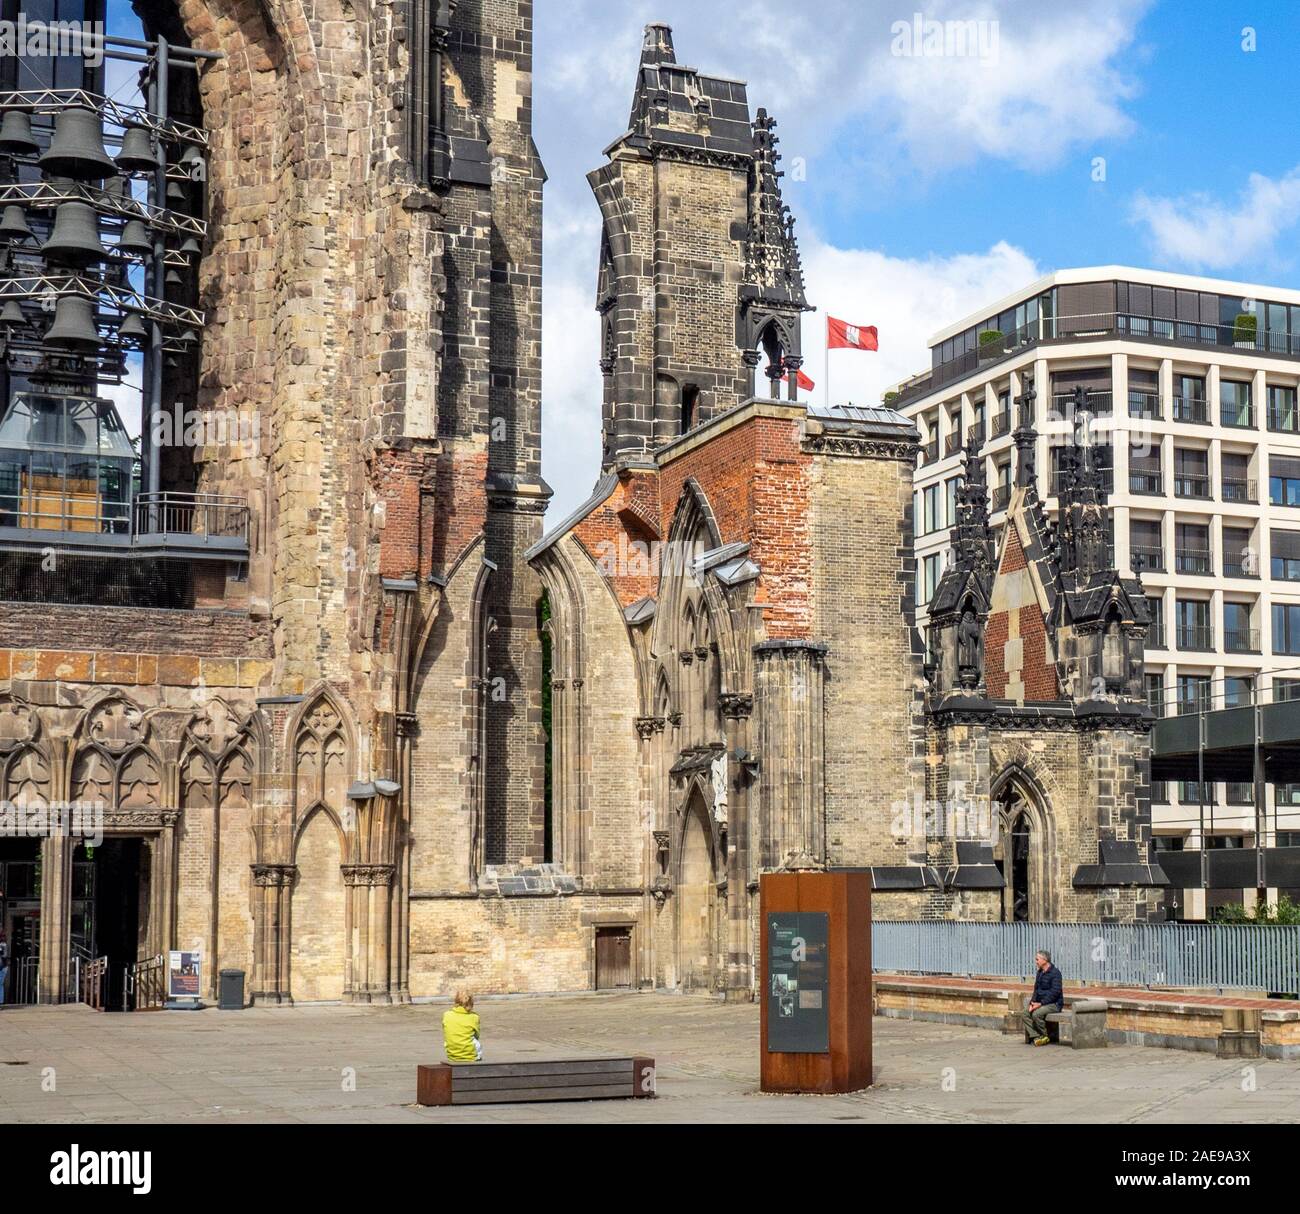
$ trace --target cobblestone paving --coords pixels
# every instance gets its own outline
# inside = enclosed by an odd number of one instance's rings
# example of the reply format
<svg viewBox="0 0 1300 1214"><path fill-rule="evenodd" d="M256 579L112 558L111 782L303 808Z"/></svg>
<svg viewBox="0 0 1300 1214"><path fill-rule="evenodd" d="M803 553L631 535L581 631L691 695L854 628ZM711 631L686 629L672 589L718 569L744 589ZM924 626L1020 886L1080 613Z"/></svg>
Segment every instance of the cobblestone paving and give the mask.
<svg viewBox="0 0 1300 1214"><path fill-rule="evenodd" d="M431 1110L413 1107L416 1063L441 1061L441 1005L384 1008L320 1007L193 1013L99 1014L80 1007L0 1011L0 1120L32 1122L736 1122L997 1123L1040 1118L1046 1104L1061 1122L1163 1123L1300 1121L1300 1064L1263 1060L1249 1064L1179 1051L1124 1046L1079 1053L1057 1047L1033 1049L993 1031L880 1018L875 1021L875 1088L845 1097L774 1097L758 1093L758 1008L662 994L481 1000L488 1061L528 1060L546 1057L653 1056L658 1063L658 1100Z"/></svg>

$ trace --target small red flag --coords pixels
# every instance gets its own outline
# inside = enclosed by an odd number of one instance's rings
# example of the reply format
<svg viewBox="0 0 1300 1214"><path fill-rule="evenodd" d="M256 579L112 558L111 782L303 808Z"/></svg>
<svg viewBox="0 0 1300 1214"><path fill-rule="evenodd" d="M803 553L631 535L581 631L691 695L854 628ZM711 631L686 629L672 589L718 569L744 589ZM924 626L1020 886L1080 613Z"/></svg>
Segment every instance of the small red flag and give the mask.
<svg viewBox="0 0 1300 1214"><path fill-rule="evenodd" d="M878 330L874 327L857 326L833 317L828 317L828 349L850 349L873 352L878 351Z"/></svg>
<svg viewBox="0 0 1300 1214"><path fill-rule="evenodd" d="M797 371L797 385L800 391L811 392L815 389L815 383L801 369ZM787 374L785 378L788 384L791 377Z"/></svg>

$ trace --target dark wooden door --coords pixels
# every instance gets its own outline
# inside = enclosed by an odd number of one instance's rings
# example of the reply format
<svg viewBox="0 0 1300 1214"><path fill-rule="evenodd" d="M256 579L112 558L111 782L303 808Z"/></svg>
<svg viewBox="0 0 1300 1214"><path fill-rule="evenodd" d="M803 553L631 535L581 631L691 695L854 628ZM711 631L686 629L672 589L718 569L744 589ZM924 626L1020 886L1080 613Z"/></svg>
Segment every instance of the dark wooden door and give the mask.
<svg viewBox="0 0 1300 1214"><path fill-rule="evenodd" d="M619 928L615 929L598 929L596 940L596 990L632 990L632 957L630 929Z"/></svg>

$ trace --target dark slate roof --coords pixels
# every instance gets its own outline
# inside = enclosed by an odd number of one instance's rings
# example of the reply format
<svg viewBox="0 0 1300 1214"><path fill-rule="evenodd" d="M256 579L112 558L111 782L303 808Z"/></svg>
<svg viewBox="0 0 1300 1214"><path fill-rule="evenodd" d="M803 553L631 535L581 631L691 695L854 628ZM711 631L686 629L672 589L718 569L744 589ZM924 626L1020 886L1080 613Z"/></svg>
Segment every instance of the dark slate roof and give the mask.
<svg viewBox="0 0 1300 1214"><path fill-rule="evenodd" d="M710 151L752 158L755 151L746 83L721 77L701 75L696 69L676 63L670 29L663 25L648 26L627 135L629 142ZM694 128L699 116L705 117L700 134ZM679 126L685 118L688 129L673 129L674 118Z"/></svg>
<svg viewBox="0 0 1300 1214"><path fill-rule="evenodd" d="M1099 843L1100 863L1096 865L1082 865L1076 871L1073 880L1074 888L1096 888L1142 886L1164 887L1170 884L1169 879L1158 864L1147 862L1140 853L1138 842L1105 840Z"/></svg>

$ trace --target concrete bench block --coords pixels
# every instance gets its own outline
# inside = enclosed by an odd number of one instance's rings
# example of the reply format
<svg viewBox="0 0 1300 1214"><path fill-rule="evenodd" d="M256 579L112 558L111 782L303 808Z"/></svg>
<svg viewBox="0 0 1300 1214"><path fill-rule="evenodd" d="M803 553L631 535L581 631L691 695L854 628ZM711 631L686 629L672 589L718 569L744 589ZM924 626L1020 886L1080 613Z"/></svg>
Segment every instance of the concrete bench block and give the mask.
<svg viewBox="0 0 1300 1214"><path fill-rule="evenodd" d="M1057 1029L1057 1039L1061 1045L1067 1045L1074 1049L1091 1049L1108 1047L1107 1020L1108 1005L1105 1000L1086 999L1074 1002L1068 1010L1048 1015L1049 1033L1054 1024Z"/></svg>

